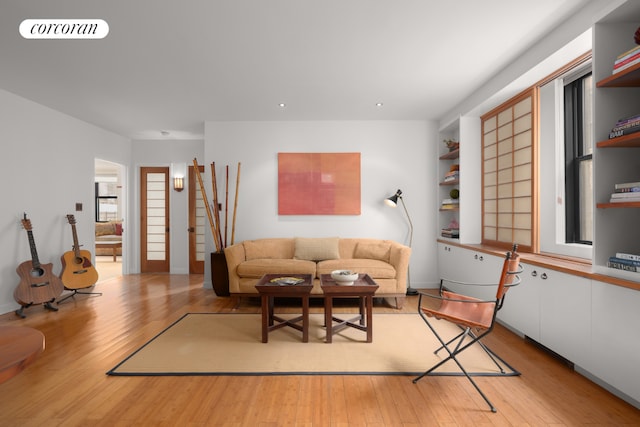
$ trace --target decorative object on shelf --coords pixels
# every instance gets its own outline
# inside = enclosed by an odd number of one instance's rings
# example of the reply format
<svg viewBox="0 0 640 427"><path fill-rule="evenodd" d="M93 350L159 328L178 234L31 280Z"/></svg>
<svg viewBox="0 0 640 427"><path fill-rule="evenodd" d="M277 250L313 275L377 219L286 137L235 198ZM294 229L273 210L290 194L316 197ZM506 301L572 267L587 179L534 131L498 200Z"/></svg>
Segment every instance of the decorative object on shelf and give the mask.
<svg viewBox="0 0 640 427"><path fill-rule="evenodd" d="M640 45L640 26L636 31L634 36L634 40L636 44Z"/></svg>
<svg viewBox="0 0 640 427"><path fill-rule="evenodd" d="M459 190L457 189L452 189L449 194L451 199L459 199Z"/></svg>
<svg viewBox="0 0 640 427"><path fill-rule="evenodd" d="M410 228L409 242L408 246L412 248L413 225L409 214L402 196L402 192L399 188L396 193L392 196L391 196L384 200L386 205L394 208L397 207L398 198L402 203L403 208L408 220ZM407 295L417 295L418 293L415 289L411 288L410 281L410 275L408 270L407 281Z"/></svg>
<svg viewBox="0 0 640 427"><path fill-rule="evenodd" d="M359 275L358 273L350 270L335 270L331 272L332 279L339 285L345 286L352 285L358 279Z"/></svg>
<svg viewBox="0 0 640 427"><path fill-rule="evenodd" d="M443 140L444 143L450 151L454 151L458 149L459 149L459 142L451 139L445 140L447 139Z"/></svg>

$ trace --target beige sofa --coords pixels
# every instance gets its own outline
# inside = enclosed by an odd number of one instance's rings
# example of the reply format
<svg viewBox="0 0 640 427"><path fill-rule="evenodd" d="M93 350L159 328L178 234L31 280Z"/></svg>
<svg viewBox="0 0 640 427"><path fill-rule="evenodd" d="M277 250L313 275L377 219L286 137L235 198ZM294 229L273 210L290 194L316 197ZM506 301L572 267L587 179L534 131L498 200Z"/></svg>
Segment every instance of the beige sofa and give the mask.
<svg viewBox="0 0 640 427"><path fill-rule="evenodd" d="M111 221L107 222L95 222L95 243L108 242L122 242L122 234L123 230L122 225L122 221ZM114 249L106 248L96 248L96 255L112 255ZM116 255L122 255L122 250L121 247L116 249Z"/></svg>
<svg viewBox="0 0 640 427"><path fill-rule="evenodd" d="M402 308L406 294L407 278L411 248L393 241L362 238L336 238L270 238L243 241L224 249L228 269L229 281L229 293L233 296L257 296L255 285L264 274L312 274L315 279L312 296L321 297L322 293L318 278L320 274L330 274L333 270L346 269L369 274L379 286L376 297L393 297L397 308Z"/></svg>

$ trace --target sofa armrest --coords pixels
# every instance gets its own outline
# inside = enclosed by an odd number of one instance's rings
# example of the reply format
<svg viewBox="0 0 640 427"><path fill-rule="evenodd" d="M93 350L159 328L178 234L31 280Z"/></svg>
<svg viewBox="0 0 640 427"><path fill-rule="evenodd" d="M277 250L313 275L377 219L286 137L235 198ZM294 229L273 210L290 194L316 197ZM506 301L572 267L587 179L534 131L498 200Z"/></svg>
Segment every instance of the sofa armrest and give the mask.
<svg viewBox="0 0 640 427"><path fill-rule="evenodd" d="M410 257L412 251L410 247L394 242L390 249L390 258L389 262L396 270L397 287L398 292L404 292L407 287L408 274Z"/></svg>
<svg viewBox="0 0 640 427"><path fill-rule="evenodd" d="M228 269L229 281L229 293L240 293L240 278L237 272L238 265L246 260L245 249L243 243L239 243L226 247L224 251Z"/></svg>

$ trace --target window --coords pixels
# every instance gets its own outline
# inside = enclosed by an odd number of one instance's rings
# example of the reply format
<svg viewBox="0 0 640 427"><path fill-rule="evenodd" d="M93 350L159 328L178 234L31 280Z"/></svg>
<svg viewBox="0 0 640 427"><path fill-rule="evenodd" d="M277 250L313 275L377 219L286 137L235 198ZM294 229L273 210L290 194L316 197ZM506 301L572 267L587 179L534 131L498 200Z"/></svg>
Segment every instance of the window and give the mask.
<svg viewBox="0 0 640 427"><path fill-rule="evenodd" d="M536 194L534 190L535 164L534 124L536 119L536 97L534 89L530 89L488 113L482 117L482 174L483 178L482 189L482 243L500 247L511 248L512 243L517 243L523 251L532 251L536 246Z"/></svg>
<svg viewBox="0 0 640 427"><path fill-rule="evenodd" d="M95 182L95 217L96 222L105 222L113 220L117 220L121 218L118 211L119 207L117 193L117 182L113 179L102 177L100 181Z"/></svg>
<svg viewBox="0 0 640 427"><path fill-rule="evenodd" d="M593 187L593 171L592 158L593 148L592 125L592 75L589 67L586 74L584 72L571 81L565 80L564 91L564 128L565 160L565 243L591 244L593 239Z"/></svg>

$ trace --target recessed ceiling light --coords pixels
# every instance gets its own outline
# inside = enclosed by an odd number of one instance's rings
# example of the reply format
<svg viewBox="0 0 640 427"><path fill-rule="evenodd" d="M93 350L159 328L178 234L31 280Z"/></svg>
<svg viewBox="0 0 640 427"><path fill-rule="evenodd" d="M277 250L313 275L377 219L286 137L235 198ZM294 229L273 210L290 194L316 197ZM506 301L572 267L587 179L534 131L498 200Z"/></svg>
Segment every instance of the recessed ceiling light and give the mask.
<svg viewBox="0 0 640 427"><path fill-rule="evenodd" d="M281 108L285 108L286 106L286 104L284 103L280 103L277 105Z"/></svg>
<svg viewBox="0 0 640 427"><path fill-rule="evenodd" d="M382 102L378 102L377 104L376 102L376 107L382 107L383 105L383 103Z"/></svg>

